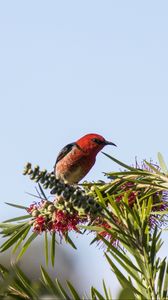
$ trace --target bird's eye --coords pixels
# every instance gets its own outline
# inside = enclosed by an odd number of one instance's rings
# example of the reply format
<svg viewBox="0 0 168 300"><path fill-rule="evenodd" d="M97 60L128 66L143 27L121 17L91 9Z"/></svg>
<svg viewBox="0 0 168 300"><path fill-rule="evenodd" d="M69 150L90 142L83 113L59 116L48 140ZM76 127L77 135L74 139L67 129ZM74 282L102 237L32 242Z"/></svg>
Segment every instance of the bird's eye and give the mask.
<svg viewBox="0 0 168 300"><path fill-rule="evenodd" d="M103 144L103 141L100 140L96 138L93 138L92 141L99 145Z"/></svg>

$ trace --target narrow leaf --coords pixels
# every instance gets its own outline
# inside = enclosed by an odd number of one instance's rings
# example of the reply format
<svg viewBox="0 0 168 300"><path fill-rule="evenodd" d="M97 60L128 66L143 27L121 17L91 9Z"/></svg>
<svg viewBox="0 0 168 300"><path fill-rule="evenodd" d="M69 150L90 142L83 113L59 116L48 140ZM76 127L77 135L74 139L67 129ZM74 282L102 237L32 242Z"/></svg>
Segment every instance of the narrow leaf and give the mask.
<svg viewBox="0 0 168 300"><path fill-rule="evenodd" d="M152 267L154 266L154 262L156 255L157 251L156 250L156 244L157 240L156 242L157 230L157 226L155 226L155 227L152 238L151 245L150 254L150 258L152 266Z"/></svg>
<svg viewBox="0 0 168 300"><path fill-rule="evenodd" d="M164 279L163 294L163 299L166 299L168 291L168 265L167 263L166 269L165 278Z"/></svg>
<svg viewBox="0 0 168 300"><path fill-rule="evenodd" d="M51 260L52 266L54 266L55 260L55 247L56 241L55 236L55 232L52 233L51 246Z"/></svg>
<svg viewBox="0 0 168 300"><path fill-rule="evenodd" d="M151 214L154 215L167 215L168 211L168 209L166 209L162 211L151 211Z"/></svg>
<svg viewBox="0 0 168 300"><path fill-rule="evenodd" d="M96 226L92 225L94 226L90 225L91 226L84 225L80 225L77 227L82 228L93 231L100 232L102 231L102 227Z"/></svg>
<svg viewBox="0 0 168 300"><path fill-rule="evenodd" d="M21 281L25 288L25 293L31 295L29 296L33 299L37 299L37 294L33 288L31 287L31 283L29 279L26 276L20 269L21 268L16 267L18 268L14 268L15 271L20 281Z"/></svg>
<svg viewBox="0 0 168 300"><path fill-rule="evenodd" d="M104 199L100 190L95 186L95 191L98 197L100 202L104 205L105 205L105 203Z"/></svg>
<svg viewBox="0 0 168 300"><path fill-rule="evenodd" d="M42 195L44 198L44 199L48 200L40 184L38 182L38 186Z"/></svg>
<svg viewBox="0 0 168 300"><path fill-rule="evenodd" d="M3 252L12 246L16 241L22 237L22 233L23 235L24 233L30 225L28 224L24 225L26 226L21 227L21 229L16 233L3 244L2 244L0 248L1 250L1 252Z"/></svg>
<svg viewBox="0 0 168 300"><path fill-rule="evenodd" d="M146 161L144 161L147 166L157 174L160 174L159 170L153 166L153 165Z"/></svg>
<svg viewBox="0 0 168 300"><path fill-rule="evenodd" d="M130 266L133 269L137 272L143 273L139 270L141 269L139 269L134 265L126 254L122 254L121 251L120 251L114 246L110 243L104 238L102 237L103 242L107 245L109 250L110 250L111 255L113 255L113 251L119 258L120 256L120 259L124 261L126 265Z"/></svg>
<svg viewBox="0 0 168 300"><path fill-rule="evenodd" d="M133 171L135 171L135 168L131 167L120 161L115 158L104 152L102 152L103 154L118 164L127 169Z"/></svg>
<svg viewBox="0 0 168 300"><path fill-rule="evenodd" d="M52 291L53 294L58 297L59 295L60 294L58 289L56 285L52 280L49 275L46 271L41 265L40 267L42 276L45 286L51 291Z"/></svg>
<svg viewBox="0 0 168 300"><path fill-rule="evenodd" d="M115 265L112 261L108 256L109 255L105 254L106 257L113 270L122 286L125 288L125 287L130 288L137 294L141 296L143 296L130 282L121 272Z"/></svg>
<svg viewBox="0 0 168 300"><path fill-rule="evenodd" d="M72 300L68 295L60 283L58 279L56 279L57 287L58 285L59 290L63 296L65 300Z"/></svg>
<svg viewBox="0 0 168 300"><path fill-rule="evenodd" d="M48 267L48 235L47 231L45 231L44 238L44 248L45 258L46 264Z"/></svg>
<svg viewBox="0 0 168 300"><path fill-rule="evenodd" d="M96 236L90 243L90 245L94 244L95 242L99 241L99 238Z"/></svg>
<svg viewBox="0 0 168 300"><path fill-rule="evenodd" d="M93 291L96 296L97 296L99 300L105 300L107 299L103 297L97 289L93 287ZM108 298L107 298L108 300L110 299Z"/></svg>
<svg viewBox="0 0 168 300"><path fill-rule="evenodd" d="M10 206L22 209L27 210L28 208L28 207L15 204L7 202L4 203Z"/></svg>
<svg viewBox="0 0 168 300"><path fill-rule="evenodd" d="M25 231L22 236L16 244L12 252L15 253L19 246L26 237L28 234L30 230L31 226L29 226Z"/></svg>
<svg viewBox="0 0 168 300"><path fill-rule="evenodd" d="M94 288L92 286L91 288L91 299L93 300L97 300L97 298L95 294Z"/></svg>
<svg viewBox="0 0 168 300"><path fill-rule="evenodd" d="M159 163L163 173L168 174L168 169L165 162L163 157L161 153L159 151L158 153L158 157Z"/></svg>
<svg viewBox="0 0 168 300"><path fill-rule="evenodd" d="M130 288L123 288L120 293L118 299L119 300L126 300L127 299L132 300L136 300L135 296L133 292ZM143 297L142 299L144 299Z"/></svg>
<svg viewBox="0 0 168 300"><path fill-rule="evenodd" d="M162 290L163 280L166 266L166 262L165 259L166 259L165 257L161 263L160 270L158 278L158 287L157 289L160 297L158 298L161 298L161 294Z"/></svg>
<svg viewBox="0 0 168 300"><path fill-rule="evenodd" d="M111 295L108 295L108 293L105 282L103 279L103 288L105 295L106 299L112 300Z"/></svg>
<svg viewBox="0 0 168 300"><path fill-rule="evenodd" d="M145 288L145 287L142 283L141 279L138 277L138 273L131 270L130 267L131 266L128 266L122 262L122 260L117 257L113 252L112 254L115 259L120 265L121 266L122 266L125 271L126 269L126 271L138 284L140 286L143 288Z"/></svg>
<svg viewBox="0 0 168 300"><path fill-rule="evenodd" d="M26 242L23 246L23 247L18 256L17 259L20 259L26 251L30 245L33 240L38 236L38 233L34 232L33 232L30 236Z"/></svg>
<svg viewBox="0 0 168 300"><path fill-rule="evenodd" d="M81 300L81 299L77 292L73 286L68 280L67 283L67 284L69 288L74 300Z"/></svg>
<svg viewBox="0 0 168 300"><path fill-rule="evenodd" d="M18 221L31 218L33 216L29 215L23 215L25 216L20 216L15 218L9 219L4 221L4 223L7 223L10 222L8 223Z"/></svg>
<svg viewBox="0 0 168 300"><path fill-rule="evenodd" d="M68 233L65 237L65 241L72 246L72 249L73 247L76 251L77 248L70 237L69 238Z"/></svg>

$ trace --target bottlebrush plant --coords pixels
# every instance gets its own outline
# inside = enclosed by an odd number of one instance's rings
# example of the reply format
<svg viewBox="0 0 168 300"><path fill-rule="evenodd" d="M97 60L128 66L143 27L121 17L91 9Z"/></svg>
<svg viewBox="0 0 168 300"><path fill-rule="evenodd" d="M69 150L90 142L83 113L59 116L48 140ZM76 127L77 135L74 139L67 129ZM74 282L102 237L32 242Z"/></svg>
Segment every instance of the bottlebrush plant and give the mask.
<svg viewBox="0 0 168 300"><path fill-rule="evenodd" d="M162 229L166 229L168 206L168 170L161 154L158 154L159 165L144 161L141 165L129 166L105 153L103 154L121 166L124 170L117 172L106 173L107 182L100 181L92 183L85 182L79 185L69 185L55 178L54 174L42 169L38 166L32 167L31 163L27 163L22 173L37 183L37 201L32 203L27 207L9 203L6 204L25 210L26 215L7 220L0 224L2 237L6 238L0 249L1 253L11 248L12 253L18 252L17 261L23 256L30 245L39 235L44 237L46 266L51 261L53 268L55 260L55 245L63 239L75 249L75 242L70 238L69 233L75 231L80 235L90 231L96 233L92 243L101 243L105 246L99 251L104 251L106 259L121 285L122 289L118 299L167 299L168 285L168 264L165 258L159 258L158 253L162 245L161 235ZM1 298L8 296L19 299L39 299L39 290L31 287L31 282L16 265L7 270L1 264L0 269L2 280L0 287L0 294ZM81 297L71 283L67 281L68 292L58 280L51 279L45 268L41 266L41 281L51 295L55 295L56 299L81 299ZM91 286L91 295L84 295L83 299L112 299L111 294L107 289L103 280L104 296L98 290ZM45 189L50 190L50 197L46 197ZM49 242L51 251L49 256Z"/></svg>

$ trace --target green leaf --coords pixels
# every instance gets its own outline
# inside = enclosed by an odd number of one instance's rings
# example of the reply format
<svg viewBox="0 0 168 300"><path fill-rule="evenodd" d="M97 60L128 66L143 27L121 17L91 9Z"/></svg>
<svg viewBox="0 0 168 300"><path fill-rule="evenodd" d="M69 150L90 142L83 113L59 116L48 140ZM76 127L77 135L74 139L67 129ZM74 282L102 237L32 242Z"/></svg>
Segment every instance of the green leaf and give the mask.
<svg viewBox="0 0 168 300"><path fill-rule="evenodd" d="M127 169L133 171L135 171L135 168L131 167L120 161L116 159L108 154L104 152L102 152L103 154L118 164Z"/></svg>
<svg viewBox="0 0 168 300"><path fill-rule="evenodd" d="M150 261L152 265L153 268L154 264L154 263L157 252L157 247L156 247L157 245L157 241L160 236L160 235L161 234L157 235L157 226L155 226L153 233L151 242L150 255Z"/></svg>
<svg viewBox="0 0 168 300"><path fill-rule="evenodd" d="M60 294L60 293L56 285L52 280L49 275L46 271L41 265L40 267L42 276L44 283L47 288L48 289L55 295L58 297Z"/></svg>
<svg viewBox="0 0 168 300"><path fill-rule="evenodd" d="M6 228L4 229L10 228L10 229L14 227L15 226L17 225L11 224L7 224L3 222L1 223L0 224L0 228Z"/></svg>
<svg viewBox="0 0 168 300"><path fill-rule="evenodd" d="M30 225L28 224L23 224L25 225L20 228L22 229L19 229L17 233L13 234L11 238L8 239L5 243L1 245L0 250L1 248L1 252L3 252L12 246L16 241L20 239Z"/></svg>
<svg viewBox="0 0 168 300"><path fill-rule="evenodd" d="M119 207L115 199L113 199L113 197L107 193L107 196L109 201L111 205L113 210L114 210L116 216L120 219L121 216L121 212ZM111 211L110 214L111 216Z"/></svg>
<svg viewBox="0 0 168 300"><path fill-rule="evenodd" d="M4 274L2 275L7 274L8 274L8 272L7 268L5 268L1 263L0 266L0 271L1 275Z"/></svg>
<svg viewBox="0 0 168 300"><path fill-rule="evenodd" d="M81 299L79 295L73 286L68 280L67 283L67 284L69 288L74 300L81 300Z"/></svg>
<svg viewBox="0 0 168 300"><path fill-rule="evenodd" d="M84 225L80 225L77 227L82 228L92 231L101 232L102 231L102 227L96 226L92 225L94 226L90 225L91 226Z"/></svg>
<svg viewBox="0 0 168 300"><path fill-rule="evenodd" d="M105 193L109 193L110 195L115 194L115 191L116 193L118 189L121 188L122 184L123 186L124 179L123 181L120 177L120 179L116 179L115 181L110 182L110 184L106 185L105 186L100 188L102 192L103 190Z"/></svg>
<svg viewBox="0 0 168 300"><path fill-rule="evenodd" d="M166 299L168 291L168 264L166 264L166 271L164 280L163 293L163 297L162 295L163 299Z"/></svg>
<svg viewBox="0 0 168 300"><path fill-rule="evenodd" d="M120 250L119 250L104 238L102 236L101 240L102 239L104 243L108 246L108 250L109 250L111 255L113 255L113 251L119 258L120 256L120 259L124 261L126 265L127 265L133 269L137 272L143 273L141 271L141 270L136 267L135 264L132 263L130 259L125 253L123 255Z"/></svg>
<svg viewBox="0 0 168 300"><path fill-rule="evenodd" d="M91 245L99 240L97 236L90 242L90 246Z"/></svg>
<svg viewBox="0 0 168 300"><path fill-rule="evenodd" d="M122 266L125 271L136 281L139 286L141 286L141 288L145 289L145 287L142 283L142 281L139 277L139 274L130 268L130 266L124 263L123 262L120 258L116 257L118 256L113 253L111 253L114 258L120 265L121 266Z"/></svg>
<svg viewBox="0 0 168 300"><path fill-rule="evenodd" d="M2 228L3 229L1 233L1 234L8 235L12 235L15 233L13 232L18 232L18 230L22 228L29 223L27 222L22 222L18 224L4 223L0 223L0 228Z"/></svg>
<svg viewBox="0 0 168 300"><path fill-rule="evenodd" d="M145 207L145 216L148 217L149 217L150 214L152 209L153 200L151 196L148 198L147 207Z"/></svg>
<svg viewBox="0 0 168 300"><path fill-rule="evenodd" d="M15 218L9 219L4 221L4 223L7 223L10 222L8 223L18 221L31 218L33 216L29 215L23 215L25 216L20 216Z"/></svg>
<svg viewBox="0 0 168 300"><path fill-rule="evenodd" d="M152 191L147 192L141 196L139 196L138 201L140 203L144 200L149 198L151 196L155 194L156 194L156 190L155 189ZM159 205L160 207L160 202Z"/></svg>
<svg viewBox="0 0 168 300"><path fill-rule="evenodd" d="M35 291L31 286L31 282L30 281L26 276L21 270L20 268L16 267L14 269L16 274L17 274L19 280L20 280L24 287L24 291L26 295L27 294L29 295L31 299L38 299L37 297L37 293Z"/></svg>
<svg viewBox="0 0 168 300"><path fill-rule="evenodd" d="M125 180L126 178L126 181L129 177L130 180L134 178L135 179L139 178L140 176L142 177L147 176L151 176L151 172L141 169L133 169L135 170L126 171L112 172L104 173L110 177L116 177L116 179L120 179L121 181L121 179Z"/></svg>
<svg viewBox="0 0 168 300"><path fill-rule="evenodd" d="M151 214L154 215L167 215L168 211L168 209L166 209L162 211L151 211Z"/></svg>
<svg viewBox="0 0 168 300"><path fill-rule="evenodd" d="M128 299L131 300L135 300L138 298L135 298L135 296L133 292L130 288L123 288L119 294L118 299L119 300L124 300ZM144 299L143 297L142 299Z"/></svg>
<svg viewBox="0 0 168 300"><path fill-rule="evenodd" d="M45 258L46 264L48 267L48 235L47 231L45 231L44 238L44 248Z"/></svg>
<svg viewBox="0 0 168 300"><path fill-rule="evenodd" d="M168 174L168 169L165 162L163 157L161 153L159 151L158 153L158 158L161 169L163 173Z"/></svg>
<svg viewBox="0 0 168 300"><path fill-rule="evenodd" d="M97 300L94 290L93 286L92 288L91 286L91 299L93 300Z"/></svg>
<svg viewBox="0 0 168 300"><path fill-rule="evenodd" d="M3 230L0 232L1 236L6 238L7 237L12 236L16 233L17 233L19 229L23 228L23 227L25 224L25 222L23 226L23 224L19 224L19 227L18 225L16 226L12 224L8 224L7 223L5 224L4 222L4 225L6 225L6 224L8 225L6 226L1 226L0 224L0 226Z"/></svg>
<svg viewBox="0 0 168 300"><path fill-rule="evenodd" d="M70 235L66 234L65 239L66 242L72 246L72 249L73 247L76 251L77 248L70 237L68 236Z"/></svg>
<svg viewBox="0 0 168 300"><path fill-rule="evenodd" d="M138 295L143 296L130 282L116 266L108 256L106 253L105 255L107 259L107 260L111 266L119 281L123 287L124 288L129 288L133 290L131 291L133 291Z"/></svg>
<svg viewBox="0 0 168 300"><path fill-rule="evenodd" d="M104 206L105 204L105 202L101 192L98 187L94 186L95 190L96 193L101 204L102 203Z"/></svg>
<svg viewBox="0 0 168 300"><path fill-rule="evenodd" d="M12 283L14 279L14 273L12 270L10 273L7 271L5 271L5 275L2 276L2 280L0 280L0 296L3 295L3 296L5 295L7 290L8 290L8 288ZM2 299L4 299L3 297Z"/></svg>
<svg viewBox="0 0 168 300"><path fill-rule="evenodd" d="M105 295L106 299L112 300L110 296L108 294L105 282L103 279L103 288Z"/></svg>
<svg viewBox="0 0 168 300"><path fill-rule="evenodd" d="M161 262L159 275L158 276L158 285L157 289L159 296L160 299L161 297L162 287L164 280L163 282L164 276L164 275L166 267L166 258L164 258L162 262Z"/></svg>
<svg viewBox="0 0 168 300"><path fill-rule="evenodd" d="M156 168L150 163L145 160L146 161L144 161L147 166L157 174L161 175L159 174L161 174L157 168Z"/></svg>
<svg viewBox="0 0 168 300"><path fill-rule="evenodd" d="M92 287L92 294L98 297L99 300L106 300L100 293L99 291L98 293L98 290L96 288ZM108 300L110 299L108 298L107 298Z"/></svg>
<svg viewBox="0 0 168 300"><path fill-rule="evenodd" d="M39 298L36 292L38 288L37 283L33 283L32 287L32 283L22 271L15 265L8 270L1 265L0 266L0 272L2 272L2 279L0 283L0 298L5 299L15 299L17 300L22 299L20 300L27 299L38 300Z"/></svg>
<svg viewBox="0 0 168 300"><path fill-rule="evenodd" d="M31 226L30 225L27 229L27 231L26 229L22 236L16 244L12 252L15 253L19 246L26 237L28 234L30 230Z"/></svg>
<svg viewBox="0 0 168 300"><path fill-rule="evenodd" d="M38 183L39 188L41 193L44 198L44 199L48 200L40 184Z"/></svg>
<svg viewBox="0 0 168 300"><path fill-rule="evenodd" d="M53 267L54 267L55 259L55 251L56 237L55 239L56 235L55 232L52 232L51 247L51 262Z"/></svg>
<svg viewBox="0 0 168 300"><path fill-rule="evenodd" d="M27 210L28 208L28 207L15 204L6 202L4 203L6 204L13 207L22 209Z"/></svg>
<svg viewBox="0 0 168 300"><path fill-rule="evenodd" d="M58 279L56 279L56 282L60 292L64 298L66 300L72 300L68 295L65 290L60 283Z"/></svg>
<svg viewBox="0 0 168 300"><path fill-rule="evenodd" d="M33 232L30 236L26 242L23 246L22 249L19 254L17 258L18 259L20 259L26 251L30 245L33 240L39 235L37 234L39 233Z"/></svg>

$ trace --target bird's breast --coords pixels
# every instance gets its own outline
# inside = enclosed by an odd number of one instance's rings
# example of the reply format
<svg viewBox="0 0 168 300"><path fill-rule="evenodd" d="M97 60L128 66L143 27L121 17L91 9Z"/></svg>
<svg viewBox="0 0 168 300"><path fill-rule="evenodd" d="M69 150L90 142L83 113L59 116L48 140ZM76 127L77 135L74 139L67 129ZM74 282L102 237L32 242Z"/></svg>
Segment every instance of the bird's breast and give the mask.
<svg viewBox="0 0 168 300"><path fill-rule="evenodd" d="M70 184L78 183L89 171L91 169L95 162L95 158L87 157L86 155L80 156L82 155L77 156L76 151L70 153L62 159L56 164L55 173L56 171L56 178L59 178Z"/></svg>
<svg viewBox="0 0 168 300"><path fill-rule="evenodd" d="M74 166L69 169L65 172L63 176L64 176L64 181L70 184L78 183L84 176L83 174L83 170L81 166L79 165L75 165L77 166Z"/></svg>

